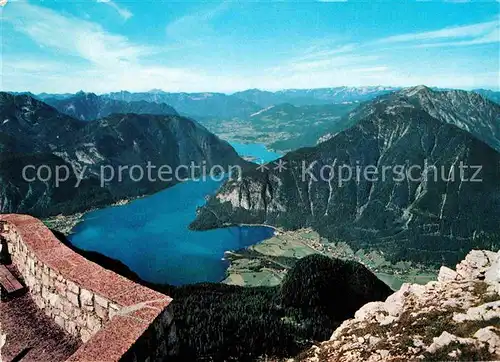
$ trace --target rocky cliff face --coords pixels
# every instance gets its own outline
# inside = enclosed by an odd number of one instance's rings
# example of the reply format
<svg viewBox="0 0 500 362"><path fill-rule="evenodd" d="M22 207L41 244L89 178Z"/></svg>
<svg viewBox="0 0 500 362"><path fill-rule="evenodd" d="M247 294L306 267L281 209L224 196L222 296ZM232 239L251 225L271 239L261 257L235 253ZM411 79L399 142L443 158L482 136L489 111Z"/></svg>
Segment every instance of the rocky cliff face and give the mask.
<svg viewBox="0 0 500 362"><path fill-rule="evenodd" d="M443 267L440 272L437 280L424 285L406 284L398 291L387 298L385 302L370 302L356 312L355 317L344 322L333 334L330 340L312 348L297 359L299 361L317 362L336 361L404 361L433 360L500 360L500 252L474 250L469 253L464 260L457 265L455 270Z"/></svg>
<svg viewBox="0 0 500 362"><path fill-rule="evenodd" d="M175 184L191 174L182 171L177 178L174 173L179 165L213 166L218 165L225 167L245 164L230 145L216 137L194 121L180 116L114 114L93 122L82 122L60 113L55 109L26 95L16 96L0 92L0 213L27 213L41 217L61 213L68 214L110 204L120 200L145 195ZM170 174L159 178L158 169L164 165L170 167ZM57 185L55 181L55 171L59 168L62 177L69 176ZM32 167L26 175L36 181L30 182L22 176L25 166ZM45 168L37 179L34 172ZM129 171L134 165L138 171L133 174ZM151 177L148 176L148 164L151 164ZM119 167L124 167L126 171L119 174ZM52 177L47 178L49 169ZM110 180L104 183L104 176Z"/></svg>
<svg viewBox="0 0 500 362"><path fill-rule="evenodd" d="M61 99L57 98L48 98L43 101L54 107L60 112L68 115L74 118L84 121L94 120L105 117L115 113L125 114L128 113L143 114L166 115L178 115L174 108L164 103L158 103L142 101L138 101L128 102L116 100L90 93L79 92L73 96Z"/></svg>
<svg viewBox="0 0 500 362"><path fill-rule="evenodd" d="M417 109L442 122L454 125L468 132L477 138L483 141L500 152L500 106L477 93L458 90L439 91L423 86L417 86L379 97L372 102L365 103L350 113L344 123L353 125L359 123L364 119L373 115L383 107L388 115L397 113L401 106ZM330 139L324 136L323 141Z"/></svg>
<svg viewBox="0 0 500 362"><path fill-rule="evenodd" d="M459 90L441 91L434 91L424 86L418 86L420 87L410 88L395 94L395 96L407 98L411 104L421 109L432 117L456 126L470 133L479 139L483 141L500 152L500 106L474 92L468 92Z"/></svg>
<svg viewBox="0 0 500 362"><path fill-rule="evenodd" d="M492 145L496 142L493 133L479 131L479 124L491 131L498 123L500 107L483 99L478 95L465 92L435 92L423 86L385 96L361 107L348 116L359 119L357 125L314 147L291 152L282 158L282 169L271 163L264 169L247 172L241 180L228 182L199 213L194 228L207 228L234 223L266 223L292 229L311 227L325 237L347 241L354 249L363 248L382 250L390 260L413 260L417 262L453 265L474 247L491 248L498 244L485 235L497 232L500 219L500 152L478 138L489 139ZM478 120L466 132L468 117ZM461 165L467 167L460 172Z"/></svg>

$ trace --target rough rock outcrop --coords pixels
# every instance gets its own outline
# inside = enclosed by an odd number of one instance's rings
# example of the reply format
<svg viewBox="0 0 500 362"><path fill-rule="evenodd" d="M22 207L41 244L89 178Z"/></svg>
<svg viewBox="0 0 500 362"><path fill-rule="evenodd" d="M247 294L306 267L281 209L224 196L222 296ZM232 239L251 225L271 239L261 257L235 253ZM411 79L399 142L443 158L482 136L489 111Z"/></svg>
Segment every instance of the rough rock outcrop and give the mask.
<svg viewBox="0 0 500 362"><path fill-rule="evenodd" d="M354 318L346 321L334 332L330 340L316 346L297 358L298 361L396 361L441 360L500 360L500 252L473 250L457 266L455 271L445 267L441 269L437 280L424 285L404 284L401 289L387 298L385 302L370 302L357 311Z"/></svg>

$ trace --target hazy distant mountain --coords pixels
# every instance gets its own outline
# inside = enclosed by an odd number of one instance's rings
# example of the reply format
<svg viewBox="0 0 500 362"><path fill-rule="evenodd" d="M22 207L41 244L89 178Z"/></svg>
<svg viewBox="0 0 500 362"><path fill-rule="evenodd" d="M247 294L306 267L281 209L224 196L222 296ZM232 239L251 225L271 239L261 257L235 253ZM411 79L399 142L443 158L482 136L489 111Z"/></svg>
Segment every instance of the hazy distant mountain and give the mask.
<svg viewBox="0 0 500 362"><path fill-rule="evenodd" d="M60 93L62 94L43 93L35 94L31 92L26 91L24 92L6 92L15 95L27 95L31 97L42 101L48 98L59 99L69 98L70 97L74 95L73 93Z"/></svg>
<svg viewBox="0 0 500 362"><path fill-rule="evenodd" d="M133 102L120 101L90 93L80 92L72 96L61 98L47 98L43 101L54 107L61 112L83 121L88 121L102 118L114 113L130 113L143 114L166 115L178 115L174 108L164 103L160 103L141 101L131 101Z"/></svg>
<svg viewBox="0 0 500 362"><path fill-rule="evenodd" d="M341 131L348 127L352 124L342 122L342 117L354 109L357 106L353 104L338 104L302 106L298 107L291 104L280 104L275 106L271 106L260 111L250 116L249 120L257 131L263 134L272 135L274 140L269 146L274 149L287 151L309 146L314 146L319 138L327 132L336 131Z"/></svg>
<svg viewBox="0 0 500 362"><path fill-rule="evenodd" d="M425 87L416 87L387 95L366 103L347 116L358 124L317 146L288 153L283 159L287 169L280 172L273 163L265 173L260 170L248 171L240 181L231 181L225 184L200 212L193 228L207 228L234 223L266 223L292 229L312 227L324 236L349 242L353 248L380 249L388 259L453 264L473 247L499 248L480 235L497 232L500 221L500 153L482 140L494 145L498 142L494 132L499 122L500 106L472 92L457 91L437 92ZM368 177L354 176L339 185L339 168L329 169L333 165L365 170L375 167L378 173L378 180L373 180L373 173ZM464 181L460 175L459 165L482 167L480 174L481 182ZM423 166L437 166L437 171L431 168L427 178L417 179L423 174L417 170L413 175L400 177L395 166L404 167L400 172L408 172L409 166ZM471 180L477 168L465 170L464 178ZM384 169L389 170L388 178L381 175Z"/></svg>
<svg viewBox="0 0 500 362"><path fill-rule="evenodd" d="M143 115L131 114L115 114L93 122L83 122L62 114L49 105L25 95L16 96L0 91L0 212L26 213L41 216L82 211L92 207L104 206L123 198L131 198L154 192L177 183L175 179L168 182L157 181L151 183L146 177L137 183L125 175L122 182L116 177L104 187L100 187L100 166L113 167L139 165L145 170L148 162L157 168L168 164L173 170L180 164L189 165L193 162L200 166L204 160L208 167L215 164L225 166L245 163L228 143L221 140L194 121L180 116ZM72 171L69 179L56 188L54 180L29 182L22 178L24 167L29 165L37 166L48 165L53 173L57 166L68 166ZM84 171L84 179L80 186L76 187L75 171Z"/></svg>
<svg viewBox="0 0 500 362"><path fill-rule="evenodd" d="M68 98L74 96L74 94L72 93L54 93L56 94L51 93L47 93L43 92L45 93L40 93L36 95L36 99L37 98L43 101L44 101L49 98L54 99L63 99ZM76 94L80 93L83 93L83 91L81 91Z"/></svg>
<svg viewBox="0 0 500 362"><path fill-rule="evenodd" d="M264 144L275 150L282 151L294 150L303 147L315 145L319 137L329 132L338 132L351 125L341 122L343 116L356 107L356 104L333 104L325 105L295 106L288 103L266 107L246 117L222 121L205 119L201 122L211 131L224 139L230 139L237 142Z"/></svg>
<svg viewBox="0 0 500 362"><path fill-rule="evenodd" d="M166 103L174 107L180 113L197 119L202 118L230 119L234 117L243 118L261 109L257 104L233 96L220 93L169 93L157 90L154 90L149 92L133 93L125 91L110 93L105 95L113 99L129 102L136 101L143 101L159 103Z"/></svg>
<svg viewBox="0 0 500 362"><path fill-rule="evenodd" d="M263 107L274 105L281 103L289 103L296 106L309 105L314 105L350 102L360 102L373 99L378 96L392 92L401 88L393 87L370 86L372 87L340 87L328 88L306 89L294 89L282 90L274 92L262 91L257 89L253 89L235 93L232 95L239 98L256 103Z"/></svg>
<svg viewBox="0 0 500 362"><path fill-rule="evenodd" d="M490 100L498 104L500 104L500 91L494 91L487 89L476 89L472 91L476 93L477 93Z"/></svg>

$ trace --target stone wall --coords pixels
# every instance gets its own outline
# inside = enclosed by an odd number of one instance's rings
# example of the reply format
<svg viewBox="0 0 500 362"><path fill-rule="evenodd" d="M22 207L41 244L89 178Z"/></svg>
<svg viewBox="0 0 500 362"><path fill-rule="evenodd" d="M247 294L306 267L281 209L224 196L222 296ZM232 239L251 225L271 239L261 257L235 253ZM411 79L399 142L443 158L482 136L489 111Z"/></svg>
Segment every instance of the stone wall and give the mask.
<svg viewBox="0 0 500 362"><path fill-rule="evenodd" d="M61 243L43 223L32 217L24 215L0 215L0 237L6 240L8 251L13 263L19 271L35 303L62 328L85 343L69 360L73 361L86 360L160 360L176 352L176 340L173 319L168 307L171 301L169 297L133 282L86 259Z"/></svg>

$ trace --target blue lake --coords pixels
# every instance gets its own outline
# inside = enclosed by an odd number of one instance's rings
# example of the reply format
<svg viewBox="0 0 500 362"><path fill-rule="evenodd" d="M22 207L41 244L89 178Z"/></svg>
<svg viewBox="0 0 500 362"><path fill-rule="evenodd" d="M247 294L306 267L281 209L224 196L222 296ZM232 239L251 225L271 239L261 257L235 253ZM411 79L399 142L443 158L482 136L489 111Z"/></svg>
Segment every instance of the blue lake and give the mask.
<svg viewBox="0 0 500 362"><path fill-rule="evenodd" d="M259 144L244 144L242 143L230 142L234 149L242 156L251 156L255 158L257 162L261 161L265 163L273 161L283 156L282 154L271 151L266 148L265 145Z"/></svg>
<svg viewBox="0 0 500 362"><path fill-rule="evenodd" d="M225 251L234 250L255 244L272 236L273 229L265 227L234 227L205 231L192 231L187 228L196 216L196 208L203 205L207 196L216 192L223 182L211 180L205 181L187 181L147 197L135 200L126 205L109 207L91 212L86 214L83 221L74 228L70 240L74 245L85 250L97 251L109 257L120 260L146 281L178 285L202 282L217 282L223 280L228 263L222 259ZM270 161L276 158L272 152L268 155L263 152L264 146L260 145L244 145L245 149L234 147L243 156L251 156Z"/></svg>

